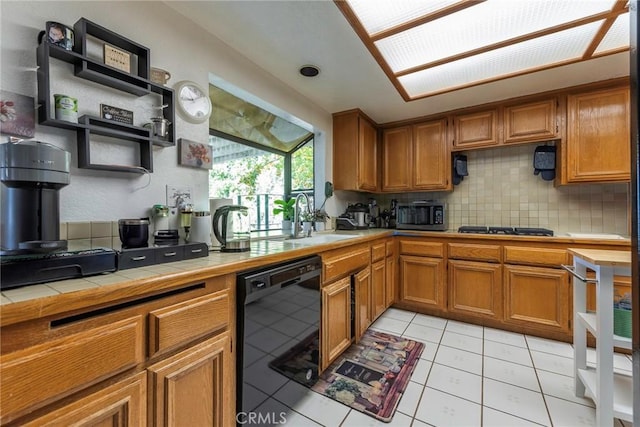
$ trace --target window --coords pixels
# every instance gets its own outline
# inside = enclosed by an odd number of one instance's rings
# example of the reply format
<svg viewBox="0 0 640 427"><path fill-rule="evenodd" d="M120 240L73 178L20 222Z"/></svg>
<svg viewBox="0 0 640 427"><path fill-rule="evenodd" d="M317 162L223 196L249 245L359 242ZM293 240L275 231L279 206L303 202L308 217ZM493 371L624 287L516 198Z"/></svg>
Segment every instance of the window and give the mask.
<svg viewBox="0 0 640 427"><path fill-rule="evenodd" d="M313 207L313 141L309 141L293 153L275 153L211 134L210 140L213 150L214 163L209 178L209 198L230 198L232 203L248 206L252 231L261 231L282 229L282 215L273 216L274 201L283 198L285 194L295 195L302 192L308 195ZM291 164L290 168L285 167L287 163ZM287 193L286 188L291 188Z"/></svg>
<svg viewBox="0 0 640 427"><path fill-rule="evenodd" d="M209 198L230 198L232 203L248 206L253 231L282 229L282 214L273 216L274 200L287 199L303 192L307 194L313 207L314 177L314 134L311 126L287 113L212 75L209 93L213 108L209 123L211 144L213 148L213 166L209 181Z"/></svg>

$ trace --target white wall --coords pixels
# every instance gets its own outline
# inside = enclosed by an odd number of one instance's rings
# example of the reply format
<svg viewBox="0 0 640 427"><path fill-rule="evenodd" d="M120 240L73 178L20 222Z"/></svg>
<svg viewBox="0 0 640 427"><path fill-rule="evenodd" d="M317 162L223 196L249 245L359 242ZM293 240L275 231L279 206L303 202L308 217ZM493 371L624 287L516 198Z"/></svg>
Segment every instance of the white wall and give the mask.
<svg viewBox="0 0 640 427"><path fill-rule="evenodd" d="M316 171L316 180L322 195L325 180L331 180L331 114L318 107L193 23L175 12L162 2L88 1L2 1L0 5L0 88L37 98L36 69L37 34L45 27L45 21L57 21L72 27L77 20L83 17L149 48L151 53L151 65L171 71L170 87L182 80L192 80L206 88L212 73L309 123L321 137L320 146L325 153L319 152L321 169ZM192 187L196 209L208 209L208 171L177 166L177 147L154 148L151 179L146 175L77 169L76 132L37 125L35 140L50 142L72 153L71 184L61 190L61 221L115 220L119 218L147 216L152 205L166 202L166 184ZM96 115L100 102L134 110L135 125L142 125L153 113L154 100L147 97L140 98L73 77L72 65L61 63L55 65L52 77L52 93L63 93L79 99L79 115L86 114ZM208 124L194 125L182 120L176 111L176 137L205 142L208 138ZM340 207L334 209L332 200L326 204L330 213L337 214ZM104 156L119 155L105 150Z"/></svg>

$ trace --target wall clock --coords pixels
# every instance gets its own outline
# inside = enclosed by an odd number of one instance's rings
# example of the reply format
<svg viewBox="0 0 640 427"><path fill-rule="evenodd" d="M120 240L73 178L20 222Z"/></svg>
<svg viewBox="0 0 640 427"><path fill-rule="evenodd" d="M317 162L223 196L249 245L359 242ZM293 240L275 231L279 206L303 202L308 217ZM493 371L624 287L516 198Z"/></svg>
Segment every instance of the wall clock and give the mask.
<svg viewBox="0 0 640 427"><path fill-rule="evenodd" d="M208 120L212 111L212 105L207 92L196 83L191 81L181 81L176 84L175 89L177 99L178 111L184 119L192 123L202 123Z"/></svg>

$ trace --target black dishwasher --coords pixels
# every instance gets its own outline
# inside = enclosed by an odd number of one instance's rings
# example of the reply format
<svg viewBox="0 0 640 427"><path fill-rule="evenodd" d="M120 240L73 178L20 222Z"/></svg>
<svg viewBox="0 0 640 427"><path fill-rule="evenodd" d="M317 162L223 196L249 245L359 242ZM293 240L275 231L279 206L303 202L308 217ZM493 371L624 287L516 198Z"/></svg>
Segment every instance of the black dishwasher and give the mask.
<svg viewBox="0 0 640 427"><path fill-rule="evenodd" d="M308 386L317 382L319 361L320 281L322 262L318 255L240 273L237 277L237 359L236 406L238 414L236 420L240 424L262 404L291 379Z"/></svg>

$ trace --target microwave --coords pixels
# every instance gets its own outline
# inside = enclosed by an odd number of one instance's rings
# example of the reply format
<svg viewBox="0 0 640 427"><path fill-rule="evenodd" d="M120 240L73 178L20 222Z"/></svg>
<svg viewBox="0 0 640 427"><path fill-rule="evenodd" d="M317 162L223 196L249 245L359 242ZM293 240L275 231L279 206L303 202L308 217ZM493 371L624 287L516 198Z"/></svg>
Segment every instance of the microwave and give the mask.
<svg viewBox="0 0 640 427"><path fill-rule="evenodd" d="M414 201L414 202L397 205L396 220L396 229L403 229L435 231L443 231L447 230L446 219L446 207L445 203L437 201Z"/></svg>

